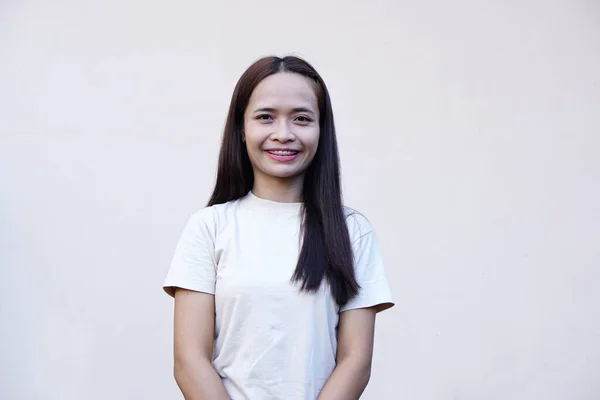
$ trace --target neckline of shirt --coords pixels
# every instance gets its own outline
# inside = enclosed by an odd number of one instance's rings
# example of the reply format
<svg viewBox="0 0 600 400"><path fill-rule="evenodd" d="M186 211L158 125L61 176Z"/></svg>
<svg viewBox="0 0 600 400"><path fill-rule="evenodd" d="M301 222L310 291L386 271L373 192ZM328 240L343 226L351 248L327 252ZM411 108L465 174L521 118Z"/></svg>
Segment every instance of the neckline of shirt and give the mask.
<svg viewBox="0 0 600 400"><path fill-rule="evenodd" d="M258 197L251 191L244 198L246 204L252 208L259 209L267 211L286 212L299 212L303 204L302 202L296 202L292 203L280 202L269 200Z"/></svg>

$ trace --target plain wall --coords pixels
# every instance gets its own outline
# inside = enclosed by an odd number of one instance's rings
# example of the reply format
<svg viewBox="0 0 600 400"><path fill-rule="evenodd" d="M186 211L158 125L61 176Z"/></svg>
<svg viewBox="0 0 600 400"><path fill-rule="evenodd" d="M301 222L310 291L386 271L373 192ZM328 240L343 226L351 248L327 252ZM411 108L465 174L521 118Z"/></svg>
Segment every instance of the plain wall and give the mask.
<svg viewBox="0 0 600 400"><path fill-rule="evenodd" d="M181 399L172 376L172 301L161 288L175 244L189 214L205 205L212 188L219 142L231 93L239 76L255 59L268 54L303 56L321 72L331 92L340 143L346 203L367 215L378 232L397 306L378 317L373 375L363 399L459 400L596 400L600 398L600 3L596 1L316 1L292 2L208 1L6 1L0 5L0 398L38 400Z"/></svg>

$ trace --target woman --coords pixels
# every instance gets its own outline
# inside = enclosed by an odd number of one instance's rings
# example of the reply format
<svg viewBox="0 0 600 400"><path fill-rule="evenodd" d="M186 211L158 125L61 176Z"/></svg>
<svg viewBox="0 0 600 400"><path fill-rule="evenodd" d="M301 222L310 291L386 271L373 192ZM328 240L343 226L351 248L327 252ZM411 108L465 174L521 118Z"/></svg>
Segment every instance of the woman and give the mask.
<svg viewBox="0 0 600 400"><path fill-rule="evenodd" d="M224 131L215 188L208 205L191 216L178 243L163 289L175 298L175 379L186 399L311 399L358 399L369 381L376 313L394 305L373 230L366 218L342 206L339 161L333 115L328 92L324 82L311 65L296 57L267 57L256 62L242 75L234 91Z"/></svg>

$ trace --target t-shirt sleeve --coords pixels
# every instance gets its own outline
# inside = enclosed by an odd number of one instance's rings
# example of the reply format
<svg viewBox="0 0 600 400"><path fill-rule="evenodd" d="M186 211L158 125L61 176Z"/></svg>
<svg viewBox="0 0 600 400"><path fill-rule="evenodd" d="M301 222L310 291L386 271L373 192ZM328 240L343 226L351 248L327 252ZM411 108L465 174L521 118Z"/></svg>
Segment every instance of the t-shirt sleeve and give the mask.
<svg viewBox="0 0 600 400"><path fill-rule="evenodd" d="M359 236L353 239L352 245L354 253L355 272L357 281L360 286L359 293L353 298L340 308L340 312L361 308L376 307L376 311L379 312L386 310L394 306L394 302L391 290L386 274L377 238L373 229L365 218L361 216L360 227L354 229L355 234L353 236L351 228L351 237Z"/></svg>
<svg viewBox="0 0 600 400"><path fill-rule="evenodd" d="M192 215L189 219L178 241L163 288L168 295L174 296L175 288L179 288L211 294L215 293L216 272L215 249L215 238L209 227L211 223L209 216L210 209L204 209Z"/></svg>

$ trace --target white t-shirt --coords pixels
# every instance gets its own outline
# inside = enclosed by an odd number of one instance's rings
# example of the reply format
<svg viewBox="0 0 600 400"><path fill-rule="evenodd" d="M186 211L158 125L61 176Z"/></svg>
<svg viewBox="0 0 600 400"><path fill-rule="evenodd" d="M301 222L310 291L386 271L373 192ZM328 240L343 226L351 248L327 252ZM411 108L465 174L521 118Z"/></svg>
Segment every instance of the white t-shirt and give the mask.
<svg viewBox="0 0 600 400"><path fill-rule="evenodd" d="M291 279L297 263L300 250L301 203L282 203L261 199L250 193L243 198L223 204L204 208L191 216L177 245L164 286L166 292L172 296L175 287L215 294L215 334L213 364L231 398L235 400L298 399L315 400L335 367L339 313L346 310L375 306L379 312L394 305L373 229L365 217L346 208L347 221L355 259L355 273L361 289L359 294L342 307L338 307L326 283L315 293L301 292Z"/></svg>

